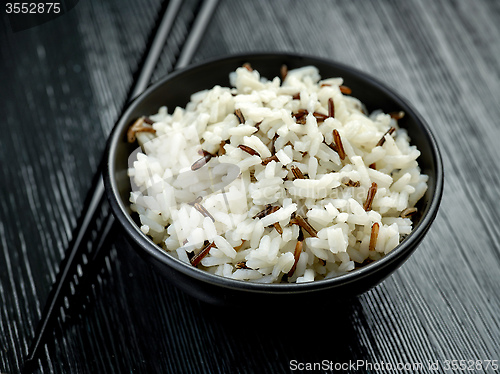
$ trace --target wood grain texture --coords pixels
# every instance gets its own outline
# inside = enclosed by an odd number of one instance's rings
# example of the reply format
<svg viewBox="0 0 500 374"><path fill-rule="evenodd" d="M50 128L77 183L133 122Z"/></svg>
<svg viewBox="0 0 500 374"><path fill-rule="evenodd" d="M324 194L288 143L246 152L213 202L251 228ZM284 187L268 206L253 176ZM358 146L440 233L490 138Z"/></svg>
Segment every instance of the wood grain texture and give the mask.
<svg viewBox="0 0 500 374"><path fill-rule="evenodd" d="M438 217L418 249L406 264L382 284L340 309L305 313L299 316L283 310L251 315L205 305L186 296L161 278L130 249L123 237L117 239L86 305L61 320L38 371L42 373L182 373L288 373L290 360L305 362L364 360L374 363L425 363L422 373L430 373L428 361L500 359L500 208L499 146L500 90L500 3L493 1L325 1L239 1L221 0L198 51L195 62L232 53L255 51L291 51L330 58L362 69L383 81L407 98L429 123L441 147L445 171L445 192ZM53 280L111 128L131 86L134 73L162 5L160 1L82 1L66 15L39 27L13 34L4 15L0 26L1 104L3 119L0 123L0 372L18 373ZM186 1L152 80L169 71L188 30L198 1Z"/></svg>

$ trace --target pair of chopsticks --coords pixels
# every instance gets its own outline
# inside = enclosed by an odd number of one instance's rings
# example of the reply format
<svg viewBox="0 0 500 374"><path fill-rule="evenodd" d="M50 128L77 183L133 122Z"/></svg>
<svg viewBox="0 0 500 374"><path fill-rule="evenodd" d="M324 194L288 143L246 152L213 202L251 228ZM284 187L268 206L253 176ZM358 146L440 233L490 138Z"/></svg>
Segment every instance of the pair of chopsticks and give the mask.
<svg viewBox="0 0 500 374"><path fill-rule="evenodd" d="M23 367L23 372L27 373L33 371L37 364L40 351L44 346L49 335L52 331L70 284L76 276L79 280L79 288L82 289L82 285L92 281L92 277L100 270L95 268L100 263L99 259L105 257L117 230L114 217L109 210L106 215L98 230L97 241L88 259L84 260L87 250L86 246L99 214L103 214L100 208L104 202L104 187L102 175L104 160L102 160L93 181L84 204L84 208L77 222L77 226L59 269L58 275L49 295ZM148 50L134 85L129 94L127 104L147 88L171 29L182 4L182 0L170 0L154 36L151 46ZM183 68L189 64L217 5L218 0L204 0L197 14L189 34L177 59L174 69ZM83 263L85 266L85 278L78 276L79 269Z"/></svg>

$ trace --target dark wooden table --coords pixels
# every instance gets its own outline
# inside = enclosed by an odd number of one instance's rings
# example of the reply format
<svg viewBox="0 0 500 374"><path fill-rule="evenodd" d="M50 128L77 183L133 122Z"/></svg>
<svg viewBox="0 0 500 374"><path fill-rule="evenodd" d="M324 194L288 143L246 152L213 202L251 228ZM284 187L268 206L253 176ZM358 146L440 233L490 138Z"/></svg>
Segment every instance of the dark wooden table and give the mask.
<svg viewBox="0 0 500 374"><path fill-rule="evenodd" d="M94 285L85 308L72 305L57 325L40 361L39 373L288 373L302 364L344 365L344 372L387 372L387 365L420 365L405 372L496 372L488 360L500 360L500 146L500 2L486 0L426 1L249 1L220 0L193 62L233 53L255 51L290 51L330 58L362 69L388 84L414 104L433 129L442 150L445 172L445 191L440 211L426 238L408 262L381 285L339 309L297 315L294 310L267 310L264 304L258 313L236 312L204 304L185 295L159 277L130 249L121 235L113 242L109 258ZM164 4L159 0L84 0L60 18L14 34L2 7L0 30L0 116L0 373L18 373L36 326L104 148L107 135L117 119ZM171 69L200 5L198 0L184 1L153 77L153 82ZM452 360L466 360L467 369L445 370ZM358 360L366 367L346 366Z"/></svg>

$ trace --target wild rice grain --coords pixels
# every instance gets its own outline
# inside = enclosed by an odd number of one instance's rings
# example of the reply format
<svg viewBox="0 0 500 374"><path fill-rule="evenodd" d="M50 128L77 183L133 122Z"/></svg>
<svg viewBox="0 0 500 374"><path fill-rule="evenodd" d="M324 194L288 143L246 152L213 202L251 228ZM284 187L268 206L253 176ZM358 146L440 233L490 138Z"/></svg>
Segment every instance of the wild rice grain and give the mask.
<svg viewBox="0 0 500 374"><path fill-rule="evenodd" d="M238 120L240 124L244 124L246 122L244 117L240 109L236 109L234 113L238 119Z"/></svg>
<svg viewBox="0 0 500 374"><path fill-rule="evenodd" d="M351 88L348 87L344 85L340 85L339 88L342 94L350 95L352 92Z"/></svg>
<svg viewBox="0 0 500 374"><path fill-rule="evenodd" d="M340 135L336 129L333 130L333 135L334 141L336 145L338 154L342 161L343 160L344 160L346 156L346 154L343 147L342 141Z"/></svg>
<svg viewBox="0 0 500 374"><path fill-rule="evenodd" d="M243 246L245 244L246 240L242 240L242 243L239 245L235 247L234 248L235 251L239 251Z"/></svg>
<svg viewBox="0 0 500 374"><path fill-rule="evenodd" d="M297 123L300 124L305 124L306 122L306 118L309 112L305 109L299 109L296 113L292 113L292 117L294 117L295 118Z"/></svg>
<svg viewBox="0 0 500 374"><path fill-rule="evenodd" d="M246 62L248 63L245 63L241 66L243 67L247 69L247 70L251 72L252 70L253 72L253 69L250 63Z"/></svg>
<svg viewBox="0 0 500 374"><path fill-rule="evenodd" d="M272 155L272 156L265 158L262 160L261 164L265 166L266 165L272 161L273 161L273 160L277 162L279 161L276 155Z"/></svg>
<svg viewBox="0 0 500 374"><path fill-rule="evenodd" d="M132 143L136 141L136 134L139 132L143 132L156 133L155 129L149 126L144 126L144 117L141 117L136 120L129 128L127 132L127 139L129 143Z"/></svg>
<svg viewBox="0 0 500 374"><path fill-rule="evenodd" d="M349 187L358 187L360 186L360 182L358 181L353 181L350 179L349 179L343 183L345 184L345 185Z"/></svg>
<svg viewBox="0 0 500 374"><path fill-rule="evenodd" d="M275 155L276 151L276 149L275 145L276 141L279 137L279 135L277 134L275 134L272 139L271 144L270 151L272 155Z"/></svg>
<svg viewBox="0 0 500 374"><path fill-rule="evenodd" d="M306 179L301 170L297 167L293 165L291 166L291 170L296 180L297 179Z"/></svg>
<svg viewBox="0 0 500 374"><path fill-rule="evenodd" d="M198 196L194 201L187 203L192 206L193 206L197 203L201 203L202 199L203 199L202 196Z"/></svg>
<svg viewBox="0 0 500 374"><path fill-rule="evenodd" d="M218 154L219 156L224 155L225 155L226 152L224 146L226 144L226 140L225 142L224 140L220 142L219 147Z"/></svg>
<svg viewBox="0 0 500 374"><path fill-rule="evenodd" d="M235 268L238 269L250 269L247 266L245 261L240 262L236 263Z"/></svg>
<svg viewBox="0 0 500 374"><path fill-rule="evenodd" d="M371 206L374 198L377 191L377 185L374 181L369 189L368 188L367 198L363 206L364 210L367 211L371 210Z"/></svg>
<svg viewBox="0 0 500 374"><path fill-rule="evenodd" d="M196 201L193 205L195 209L199 211L203 216L208 217L214 222L215 222L215 220L213 216L200 204L197 202Z"/></svg>
<svg viewBox="0 0 500 374"><path fill-rule="evenodd" d="M209 252L211 248L215 246L214 242L210 242L212 243L209 243L197 254L191 258L190 262L192 266L197 267L197 266L206 255L208 255Z"/></svg>
<svg viewBox="0 0 500 374"><path fill-rule="evenodd" d="M400 111L398 112L393 112L387 113L391 116L390 117L396 120L399 120L403 118L405 114L405 112L404 111Z"/></svg>
<svg viewBox="0 0 500 374"><path fill-rule="evenodd" d="M317 237L317 232L309 223L306 219L301 216L297 214L295 217L297 224L309 233L311 236L316 237Z"/></svg>
<svg viewBox="0 0 500 374"><path fill-rule="evenodd" d="M382 137L378 142L376 145L377 146L382 146L385 142L386 139L385 138L386 135L392 135L395 131L396 129L393 127L391 127Z"/></svg>
<svg viewBox="0 0 500 374"><path fill-rule="evenodd" d="M268 204L264 209L252 217L255 218L253 219L258 218L260 219L270 214L275 207L274 207L270 204Z"/></svg>
<svg viewBox="0 0 500 374"><path fill-rule="evenodd" d="M238 145L238 149L239 148L249 154L253 156L254 155L256 155L260 157L260 154L252 148L248 146L241 144L242 145Z"/></svg>
<svg viewBox="0 0 500 374"><path fill-rule="evenodd" d="M280 235L284 234L283 233L283 230L281 226L278 222L277 222L273 224L273 226Z"/></svg>
<svg viewBox="0 0 500 374"><path fill-rule="evenodd" d="M148 117L146 116L141 117L143 118L144 122L150 125L153 125L154 123L155 122Z"/></svg>
<svg viewBox="0 0 500 374"><path fill-rule="evenodd" d="M292 267L288 273L287 274L288 277L291 277L294 273L295 272L298 261L302 252L303 246L304 236L301 228L299 228L299 233L297 241L294 252L294 263Z"/></svg>
<svg viewBox="0 0 500 374"><path fill-rule="evenodd" d="M316 118L317 122L322 122L326 120L329 116L321 113L315 112L313 112L313 116Z"/></svg>
<svg viewBox="0 0 500 374"><path fill-rule="evenodd" d="M297 124L305 125L306 123L306 116L303 116L298 119L296 121Z"/></svg>
<svg viewBox="0 0 500 374"><path fill-rule="evenodd" d="M335 111L334 105L333 98L329 98L328 101L328 117L334 118L335 112Z"/></svg>
<svg viewBox="0 0 500 374"><path fill-rule="evenodd" d="M379 229L379 223L375 222L372 226L371 231L369 246L369 250L372 251L374 251L378 237Z"/></svg>
<svg viewBox="0 0 500 374"><path fill-rule="evenodd" d="M405 209L401 212L400 217L404 218L408 218L413 215L417 212L417 208L415 207L410 207Z"/></svg>
<svg viewBox="0 0 500 374"><path fill-rule="evenodd" d="M292 114L293 117L300 118L307 115L309 113L307 109L299 109L297 112Z"/></svg>
<svg viewBox="0 0 500 374"><path fill-rule="evenodd" d="M213 155L207 152L205 155L196 161L191 165L191 170L194 171L198 170L199 169L205 165L207 163L208 163L213 156Z"/></svg>

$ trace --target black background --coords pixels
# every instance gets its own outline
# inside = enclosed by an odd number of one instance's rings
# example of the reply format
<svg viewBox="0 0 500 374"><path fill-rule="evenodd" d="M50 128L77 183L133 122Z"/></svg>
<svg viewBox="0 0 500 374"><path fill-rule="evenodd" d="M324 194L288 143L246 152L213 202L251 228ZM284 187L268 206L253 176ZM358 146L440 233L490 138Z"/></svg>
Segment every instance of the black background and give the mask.
<svg viewBox="0 0 500 374"><path fill-rule="evenodd" d="M359 359L371 363L424 363L423 372L433 372L427 365L439 361L442 373L446 360L498 360L500 356L500 282L499 207L500 71L500 2L484 0L440 1L237 1L221 0L192 61L196 62L236 52L265 51L292 51L330 58L368 72L388 84L414 104L433 129L442 150L446 175L444 196L438 217L417 251L403 267L381 285L347 305L335 309L301 312L291 309L271 310L262 304L252 313L216 308L186 297L159 277L118 237L91 293L91 302L60 320L38 370L44 373L181 373L289 373L290 361L343 363ZM122 108L160 11L166 6L158 0L84 0L61 17L25 31L13 32L2 5L0 32L0 193L0 372L18 372L80 212L107 137ZM184 1L153 77L153 82L170 70L189 29L200 1Z"/></svg>

